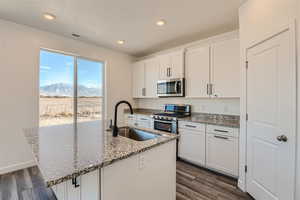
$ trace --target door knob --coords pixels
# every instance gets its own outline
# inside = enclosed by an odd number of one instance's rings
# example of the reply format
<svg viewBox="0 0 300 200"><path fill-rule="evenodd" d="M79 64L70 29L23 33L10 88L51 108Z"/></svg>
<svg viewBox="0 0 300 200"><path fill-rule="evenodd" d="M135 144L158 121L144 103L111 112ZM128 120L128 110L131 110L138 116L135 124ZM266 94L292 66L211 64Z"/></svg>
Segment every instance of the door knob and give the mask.
<svg viewBox="0 0 300 200"><path fill-rule="evenodd" d="M288 139L287 136L283 135L281 135L277 137L277 140L281 142L287 142Z"/></svg>

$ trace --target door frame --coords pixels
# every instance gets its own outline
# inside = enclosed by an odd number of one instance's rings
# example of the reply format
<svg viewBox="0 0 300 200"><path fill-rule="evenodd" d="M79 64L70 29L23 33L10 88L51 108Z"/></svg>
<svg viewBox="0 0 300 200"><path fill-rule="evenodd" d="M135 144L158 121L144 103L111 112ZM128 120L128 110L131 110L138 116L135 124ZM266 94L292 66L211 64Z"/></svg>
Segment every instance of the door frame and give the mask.
<svg viewBox="0 0 300 200"><path fill-rule="evenodd" d="M290 23L285 26L279 28L270 32L262 37L258 40L248 44L241 44L241 76L242 80L241 81L242 85L241 90L241 100L240 98L241 103L240 107L241 111L240 120L240 142L239 140L240 147L239 154L240 152L239 167L239 174L238 187L245 192L247 192L247 175L246 171L247 161L247 121L246 117L247 113L247 74L246 63L247 59L248 51L254 47L286 31L289 31L291 42L292 61L294 66L296 82L295 91L295 116L296 122L294 127L296 135L296 152L295 165L296 163L295 170L295 178L294 182L296 183L297 169L297 157L300 161L300 152L298 146L300 143L300 135L297 134L298 128L298 120L297 122L298 111L297 113L298 107L297 96L299 93L298 80L297 82L298 77L297 73L299 73L297 69L297 49L296 42L297 44L296 31L296 20L292 20ZM297 185L295 184L295 188L294 192L296 196L296 189Z"/></svg>

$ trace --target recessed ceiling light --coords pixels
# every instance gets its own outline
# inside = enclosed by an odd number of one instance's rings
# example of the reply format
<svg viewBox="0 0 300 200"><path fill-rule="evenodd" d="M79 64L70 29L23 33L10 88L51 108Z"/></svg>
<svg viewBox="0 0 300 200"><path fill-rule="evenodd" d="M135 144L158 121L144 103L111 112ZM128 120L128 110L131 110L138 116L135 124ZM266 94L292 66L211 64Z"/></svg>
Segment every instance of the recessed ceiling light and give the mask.
<svg viewBox="0 0 300 200"><path fill-rule="evenodd" d="M123 40L118 40L117 43L121 45L125 43L125 41Z"/></svg>
<svg viewBox="0 0 300 200"><path fill-rule="evenodd" d="M44 13L43 15L45 19L49 20L53 20L57 17L56 16L50 13Z"/></svg>
<svg viewBox="0 0 300 200"><path fill-rule="evenodd" d="M75 37L79 38L81 36L78 34L73 33L72 36Z"/></svg>
<svg viewBox="0 0 300 200"><path fill-rule="evenodd" d="M167 23L166 22L165 20L160 20L156 22L156 25L159 26L163 26Z"/></svg>

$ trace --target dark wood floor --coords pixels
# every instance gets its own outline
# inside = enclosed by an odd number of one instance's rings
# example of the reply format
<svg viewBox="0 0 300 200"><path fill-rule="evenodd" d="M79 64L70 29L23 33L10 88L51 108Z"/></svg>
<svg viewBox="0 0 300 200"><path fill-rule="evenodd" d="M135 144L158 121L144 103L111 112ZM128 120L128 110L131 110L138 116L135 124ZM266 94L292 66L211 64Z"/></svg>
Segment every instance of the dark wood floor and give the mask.
<svg viewBox="0 0 300 200"><path fill-rule="evenodd" d="M196 167L178 160L177 165L177 200L251 200L253 199L236 188L237 183L236 180L216 174L207 170ZM0 200L57 200L51 189L45 187L43 180L39 171L36 167L34 167L0 176Z"/></svg>
<svg viewBox="0 0 300 200"><path fill-rule="evenodd" d="M51 189L46 187L39 171L36 167L26 169L22 170L0 176L0 200L56 200L55 196Z"/></svg>
<svg viewBox="0 0 300 200"><path fill-rule="evenodd" d="M177 196L176 200L253 200L251 197L241 191L237 187L237 181L234 179L217 174L202 168L196 167L181 161L178 161L177 164Z"/></svg>

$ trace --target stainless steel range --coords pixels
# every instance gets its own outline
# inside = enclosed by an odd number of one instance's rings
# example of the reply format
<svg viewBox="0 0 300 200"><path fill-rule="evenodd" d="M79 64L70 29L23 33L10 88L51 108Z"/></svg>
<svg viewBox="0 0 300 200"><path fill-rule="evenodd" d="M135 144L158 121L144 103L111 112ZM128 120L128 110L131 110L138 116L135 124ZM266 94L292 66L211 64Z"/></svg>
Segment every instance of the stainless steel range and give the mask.
<svg viewBox="0 0 300 200"><path fill-rule="evenodd" d="M157 130L164 131L177 134L178 130L177 125L178 127L178 120L176 119L180 118L187 117L191 115L191 106L189 105L168 104L167 104L164 107L164 112L161 113L157 113L152 116L154 120L154 129Z"/></svg>

